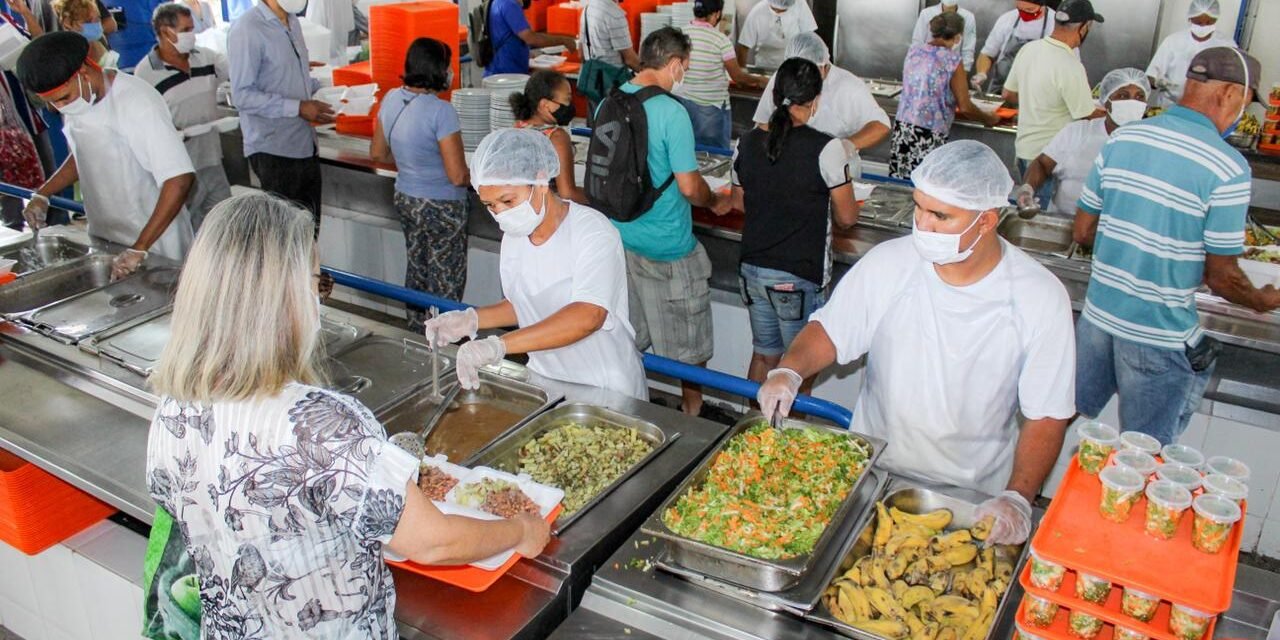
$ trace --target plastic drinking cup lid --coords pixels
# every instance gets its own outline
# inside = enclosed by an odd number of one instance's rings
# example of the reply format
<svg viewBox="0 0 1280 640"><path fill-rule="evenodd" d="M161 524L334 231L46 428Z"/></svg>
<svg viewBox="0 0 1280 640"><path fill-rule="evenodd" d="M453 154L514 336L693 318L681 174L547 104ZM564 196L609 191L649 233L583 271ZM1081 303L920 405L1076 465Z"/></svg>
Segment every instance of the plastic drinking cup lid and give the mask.
<svg viewBox="0 0 1280 640"><path fill-rule="evenodd" d="M1135 493L1142 490L1144 483L1144 477L1136 471L1126 466L1111 466L1102 470L1098 478L1107 488L1118 491Z"/></svg>
<svg viewBox="0 0 1280 640"><path fill-rule="evenodd" d="M1218 495L1210 494L1203 494L1194 500L1193 505L1196 514L1218 523L1232 523L1238 521L1241 516L1240 507L1233 501Z"/></svg>
<svg viewBox="0 0 1280 640"><path fill-rule="evenodd" d="M1147 453L1132 449L1118 451L1111 461L1113 465L1118 466L1125 467L1133 470L1145 477L1154 473L1158 465L1154 457Z"/></svg>
<svg viewBox="0 0 1280 640"><path fill-rule="evenodd" d="M1247 483L1251 475L1251 470L1247 464L1237 459L1225 456L1211 456L1206 463L1206 472L1212 474L1221 474L1237 480L1242 483Z"/></svg>
<svg viewBox="0 0 1280 640"><path fill-rule="evenodd" d="M1202 482L1205 492L1216 495L1220 495L1226 498L1237 501L1247 498L1248 494L1248 488L1246 484L1232 477L1218 473L1214 473L1205 477Z"/></svg>
<svg viewBox="0 0 1280 640"><path fill-rule="evenodd" d="M1192 505L1192 497L1189 490L1175 482L1168 480L1158 480L1147 486L1145 493L1148 500L1164 508L1183 510Z"/></svg>
<svg viewBox="0 0 1280 640"><path fill-rule="evenodd" d="M1119 433L1114 427L1095 421L1090 421L1081 427L1079 430L1080 437L1101 444L1116 444L1119 440Z"/></svg>
<svg viewBox="0 0 1280 640"><path fill-rule="evenodd" d="M1180 485L1187 489L1192 491L1200 487L1202 479L1198 471L1193 468L1180 464L1167 462L1157 467L1156 474L1160 480L1168 480Z"/></svg>
<svg viewBox="0 0 1280 640"><path fill-rule="evenodd" d="M1124 594L1129 595L1144 600L1159 600L1159 597L1130 587L1124 587Z"/></svg>
<svg viewBox="0 0 1280 640"><path fill-rule="evenodd" d="M1121 446L1125 449L1135 450L1143 452L1153 456L1158 455L1162 449L1159 440L1145 433L1134 431L1127 431L1120 434Z"/></svg>
<svg viewBox="0 0 1280 640"><path fill-rule="evenodd" d="M1205 461L1203 454L1196 449L1185 445L1175 444L1171 444L1163 447L1161 451L1161 455L1165 462L1172 462L1187 466L1197 470L1204 465Z"/></svg>

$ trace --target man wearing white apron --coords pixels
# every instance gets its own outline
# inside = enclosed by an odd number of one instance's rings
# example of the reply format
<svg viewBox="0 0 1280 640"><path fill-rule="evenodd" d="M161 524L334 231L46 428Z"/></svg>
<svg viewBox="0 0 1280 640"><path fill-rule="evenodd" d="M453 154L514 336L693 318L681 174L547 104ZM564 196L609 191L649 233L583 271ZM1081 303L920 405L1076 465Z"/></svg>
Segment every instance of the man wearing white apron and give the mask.
<svg viewBox="0 0 1280 640"><path fill-rule="evenodd" d="M1000 212L1013 183L1002 161L987 147L975 141L957 141L936 149L913 171L915 214L912 236L883 243L867 253L839 283L826 306L817 312L759 391L758 400L765 414L787 414L802 381L836 362L845 364L867 356L865 376L851 429L889 440L882 462L894 473L927 482L962 487L996 495L981 506L980 514L995 517L991 542L1018 543L1030 532L1030 504L1057 460L1069 419L1074 415L1074 338L1069 297L1061 282L1040 264L996 235Z"/></svg>
<svg viewBox="0 0 1280 640"><path fill-rule="evenodd" d="M1014 59L1021 48L1030 42L1047 37L1052 34L1055 24L1053 10L1047 6L1047 0L1015 0L1015 9L1002 14L994 24L978 57L970 83L975 90L1000 95Z"/></svg>
<svg viewBox="0 0 1280 640"><path fill-rule="evenodd" d="M562 199L549 188L560 171L559 157L547 136L531 129L501 129L487 135L472 157L471 181L503 233L500 254L500 277L505 298L496 304L446 313L424 323L424 332L430 344L443 345L470 337L458 350L456 368L460 384L469 390L479 387L479 368L499 363L507 353L528 353L530 370L548 378L606 389L647 400L647 385L629 316L626 264L620 234L604 215L591 208ZM477 330L518 326L504 335L475 340Z"/></svg>
<svg viewBox="0 0 1280 640"><path fill-rule="evenodd" d="M62 114L71 155L37 192L23 213L32 228L43 227L50 196L80 181L90 234L126 247L113 261L112 278L117 279L136 271L150 251L174 260L182 260L193 239L192 227L183 205L194 180L193 166L162 97L148 83L130 75L103 69L88 59L88 41L74 32L55 32L33 40L18 59L18 79Z"/></svg>
<svg viewBox="0 0 1280 640"><path fill-rule="evenodd" d="M740 65L745 67L748 63L766 69L777 69L786 58L784 53L790 39L801 33L816 31L818 25L806 0L764 0L758 2L748 13L742 25L735 51Z"/></svg>

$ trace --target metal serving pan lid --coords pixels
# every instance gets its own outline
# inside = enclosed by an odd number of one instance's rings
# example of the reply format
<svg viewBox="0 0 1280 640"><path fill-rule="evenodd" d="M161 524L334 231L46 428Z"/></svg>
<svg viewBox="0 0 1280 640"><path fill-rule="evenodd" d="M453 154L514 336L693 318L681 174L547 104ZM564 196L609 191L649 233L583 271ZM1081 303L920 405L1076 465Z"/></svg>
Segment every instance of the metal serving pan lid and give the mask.
<svg viewBox="0 0 1280 640"><path fill-rule="evenodd" d="M330 373L330 389L355 397L376 414L403 398L415 390L430 383L432 373L431 352L426 345L409 340L404 340L375 335L370 335L358 340L329 357L326 363ZM440 353L440 371L442 376L453 368L452 359Z"/></svg>
<svg viewBox="0 0 1280 640"><path fill-rule="evenodd" d="M176 268L159 268L147 268L131 276L103 287L32 311L22 316L20 321L51 337L73 345L85 338L138 318L170 305L180 271Z"/></svg>

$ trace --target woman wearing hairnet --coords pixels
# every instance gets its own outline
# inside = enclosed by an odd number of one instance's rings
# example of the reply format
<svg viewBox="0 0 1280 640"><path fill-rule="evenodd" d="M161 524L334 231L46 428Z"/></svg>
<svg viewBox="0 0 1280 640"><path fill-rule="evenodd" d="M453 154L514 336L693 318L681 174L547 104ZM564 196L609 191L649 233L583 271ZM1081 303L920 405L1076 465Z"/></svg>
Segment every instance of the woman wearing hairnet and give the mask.
<svg viewBox="0 0 1280 640"><path fill-rule="evenodd" d="M1106 117L1074 121L1061 130L1030 165L1023 184L1014 192L1020 210L1034 210L1039 206L1035 194L1050 177L1056 178L1056 190L1050 206L1050 213L1074 215L1084 181L1103 146L1117 127L1142 119L1148 108L1147 100L1151 90L1143 71L1135 68L1120 68L1109 72L1099 84L1099 105L1108 111Z"/></svg>
<svg viewBox="0 0 1280 640"><path fill-rule="evenodd" d="M626 266L620 235L605 216L591 208L562 199L548 185L560 172L560 160L548 137L530 129L500 129L486 136L472 156L471 182L503 233L500 251L500 278L505 298L496 304L446 313L425 323L425 336L432 345L445 345L469 336L472 340L459 347L456 360L457 376L463 388L473 389L479 386L478 369L500 362L507 353L528 353L530 370L549 378L608 389L647 400L647 386L629 318ZM501 336L475 339L479 329L520 327Z"/></svg>
<svg viewBox="0 0 1280 640"><path fill-rule="evenodd" d="M957 486L996 495L981 505L979 516L995 518L989 542L1021 543L1030 532L1030 504L1057 460L1069 419L1074 415L1074 338L1070 302L1064 286L1046 268L995 234L1000 212L1014 184L1005 165L991 149L973 140L948 143L929 154L913 172L915 209L912 235L880 244L865 255L838 284L828 303L814 315L760 389L757 399L766 415L788 413L802 380L837 362L845 365L866 355L866 370L851 429L894 441L881 459L892 471L929 483Z"/></svg>
<svg viewBox="0 0 1280 640"><path fill-rule="evenodd" d="M1162 41L1145 72L1155 90L1152 102L1154 106L1165 108L1175 105L1181 98L1184 90L1187 70L1193 57L1202 50L1221 46L1234 47L1236 43L1229 37L1224 37L1217 32L1217 23L1221 14L1220 0L1192 0L1189 6L1187 16L1188 25L1187 29L1173 33Z"/></svg>
<svg viewBox="0 0 1280 640"><path fill-rule="evenodd" d="M757 3L748 13L742 25L736 50L739 65L744 67L749 64L770 70L777 69L785 59L784 52L789 40L798 34L816 31L817 24L808 3L803 0L766 0Z"/></svg>

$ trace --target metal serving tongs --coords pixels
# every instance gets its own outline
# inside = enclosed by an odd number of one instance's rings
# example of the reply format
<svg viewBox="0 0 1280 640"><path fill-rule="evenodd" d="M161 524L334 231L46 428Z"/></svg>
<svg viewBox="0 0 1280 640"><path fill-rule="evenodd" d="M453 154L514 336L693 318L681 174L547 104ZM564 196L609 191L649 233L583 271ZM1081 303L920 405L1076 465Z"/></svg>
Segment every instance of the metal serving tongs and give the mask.
<svg viewBox="0 0 1280 640"><path fill-rule="evenodd" d="M1258 222L1251 212L1247 214L1248 223L1254 230L1260 236L1266 240L1269 245L1280 245L1280 239L1264 225Z"/></svg>

